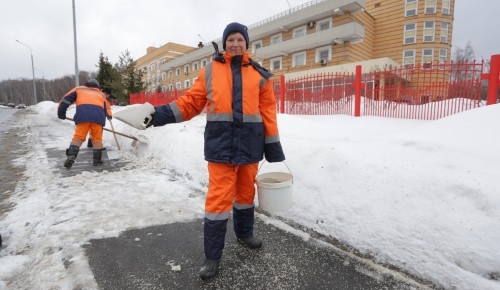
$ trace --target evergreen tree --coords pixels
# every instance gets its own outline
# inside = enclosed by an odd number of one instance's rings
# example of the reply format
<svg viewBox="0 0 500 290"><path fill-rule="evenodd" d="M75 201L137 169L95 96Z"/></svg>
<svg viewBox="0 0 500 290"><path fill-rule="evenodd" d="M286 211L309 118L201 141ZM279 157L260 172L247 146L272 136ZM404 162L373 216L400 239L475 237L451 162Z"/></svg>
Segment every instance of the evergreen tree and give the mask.
<svg viewBox="0 0 500 290"><path fill-rule="evenodd" d="M132 93L138 93L144 90L145 87L142 81L142 76L143 72L135 69L135 62L131 56L130 57L130 53L127 49L126 51L121 53L118 63L115 64L115 69L119 74L121 78L120 85L116 84L118 90L120 88L120 94L117 93L117 97L120 102L129 103L129 95Z"/></svg>
<svg viewBox="0 0 500 290"><path fill-rule="evenodd" d="M109 86L107 87L112 86L112 83L116 82L116 78L118 74L117 74L115 69L111 63L109 62L108 57L105 57L101 50L99 57L98 66L97 64L98 69L98 73L97 74L96 79L100 84L102 87Z"/></svg>

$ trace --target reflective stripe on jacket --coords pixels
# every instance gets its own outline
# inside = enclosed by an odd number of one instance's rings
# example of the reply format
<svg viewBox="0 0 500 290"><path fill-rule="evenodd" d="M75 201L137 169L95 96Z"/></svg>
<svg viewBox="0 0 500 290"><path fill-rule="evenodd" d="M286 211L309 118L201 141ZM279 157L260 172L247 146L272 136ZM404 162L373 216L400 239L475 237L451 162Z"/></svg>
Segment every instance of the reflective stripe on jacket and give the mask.
<svg viewBox="0 0 500 290"><path fill-rule="evenodd" d="M65 115L69 106L74 103L76 104L76 112L74 118L75 124L86 122L98 123L104 126L105 122L107 116L112 116L112 114L109 103L106 99L105 95L97 88L82 86L78 86L69 91L62 99L59 104L58 111L58 115Z"/></svg>
<svg viewBox="0 0 500 290"><path fill-rule="evenodd" d="M268 162L276 162L285 160L279 137L276 113L276 101L271 81L263 77L251 64L247 53L237 56L226 53L224 57L224 62L214 61L208 64L202 71L191 89L176 101L164 106L157 107L154 116L154 126L160 126L169 123L186 121L201 113L207 104L207 122L205 130L205 160L213 162L222 162L236 164L247 164L262 161L264 153Z"/></svg>

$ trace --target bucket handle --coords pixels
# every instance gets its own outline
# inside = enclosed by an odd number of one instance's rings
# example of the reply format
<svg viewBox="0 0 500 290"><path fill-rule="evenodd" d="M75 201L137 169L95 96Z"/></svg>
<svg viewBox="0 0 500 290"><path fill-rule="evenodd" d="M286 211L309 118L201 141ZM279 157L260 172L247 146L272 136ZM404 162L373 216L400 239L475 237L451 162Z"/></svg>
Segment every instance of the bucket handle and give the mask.
<svg viewBox="0 0 500 290"><path fill-rule="evenodd" d="M285 165L289 172L292 178L292 185L294 180L294 179L293 175L290 170L286 163L284 162L286 161L283 161L281 162ZM264 164L264 163L268 162L264 159L261 165L259 166L257 174L258 176L258 174L260 171L260 170Z"/></svg>

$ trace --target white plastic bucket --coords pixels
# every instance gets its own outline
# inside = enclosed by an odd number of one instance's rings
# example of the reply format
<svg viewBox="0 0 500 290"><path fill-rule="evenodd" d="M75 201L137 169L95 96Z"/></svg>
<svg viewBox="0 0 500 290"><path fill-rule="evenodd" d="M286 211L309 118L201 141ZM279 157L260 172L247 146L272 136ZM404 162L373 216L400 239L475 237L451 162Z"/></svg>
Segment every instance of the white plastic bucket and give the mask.
<svg viewBox="0 0 500 290"><path fill-rule="evenodd" d="M256 183L257 187L259 208L271 213L287 211L293 206L293 177L291 173L279 172L269 172L261 174L256 177Z"/></svg>

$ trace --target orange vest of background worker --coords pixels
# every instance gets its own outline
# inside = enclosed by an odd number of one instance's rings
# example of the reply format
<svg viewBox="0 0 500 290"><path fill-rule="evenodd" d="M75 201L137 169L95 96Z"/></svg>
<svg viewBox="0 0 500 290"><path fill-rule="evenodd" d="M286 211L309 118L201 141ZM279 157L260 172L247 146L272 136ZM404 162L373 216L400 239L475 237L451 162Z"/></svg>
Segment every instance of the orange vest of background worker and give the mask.
<svg viewBox="0 0 500 290"><path fill-rule="evenodd" d="M269 72L250 59L247 52L249 41L246 26L238 23L230 23L224 31L222 41L225 54L219 54L218 46L214 43L215 50L214 61L203 68L193 86L179 99L167 105L156 107L153 115L145 120L146 125L162 126L166 124L186 121L201 113L206 107L207 117L205 132L205 158L208 162L209 183L205 206L204 237L205 261L199 273L201 279L205 280L213 277L217 274L225 241L226 227L232 209L235 234L239 242L252 249L262 248L262 241L254 236L254 205L255 189L254 184L258 169L258 163L265 157L268 162L279 162L285 159L279 138L276 111L276 101Z"/></svg>
<svg viewBox="0 0 500 290"><path fill-rule="evenodd" d="M109 106L113 105L115 103L116 99L115 97L111 95L112 93L112 88L108 87L102 87L101 90L105 96L107 101L108 101ZM92 138L93 140L91 133L89 133L89 137L88 139L87 146L88 148L92 148L93 147L93 143ZM112 116L108 116L108 120L112 120Z"/></svg>
<svg viewBox="0 0 500 290"><path fill-rule="evenodd" d="M74 103L76 104L76 112L74 117L74 121L76 125L74 136L69 147L66 151L67 159L64 164L67 169L71 168L78 154L80 146L84 143L87 135L90 131L94 139L93 162L94 166L102 164L102 152L103 148L102 133L106 118L111 119L112 113L106 97L99 88L99 84L95 79L91 79L82 86L75 87L64 96L59 104L58 111L58 117L61 119L66 119L66 112L69 106Z"/></svg>

